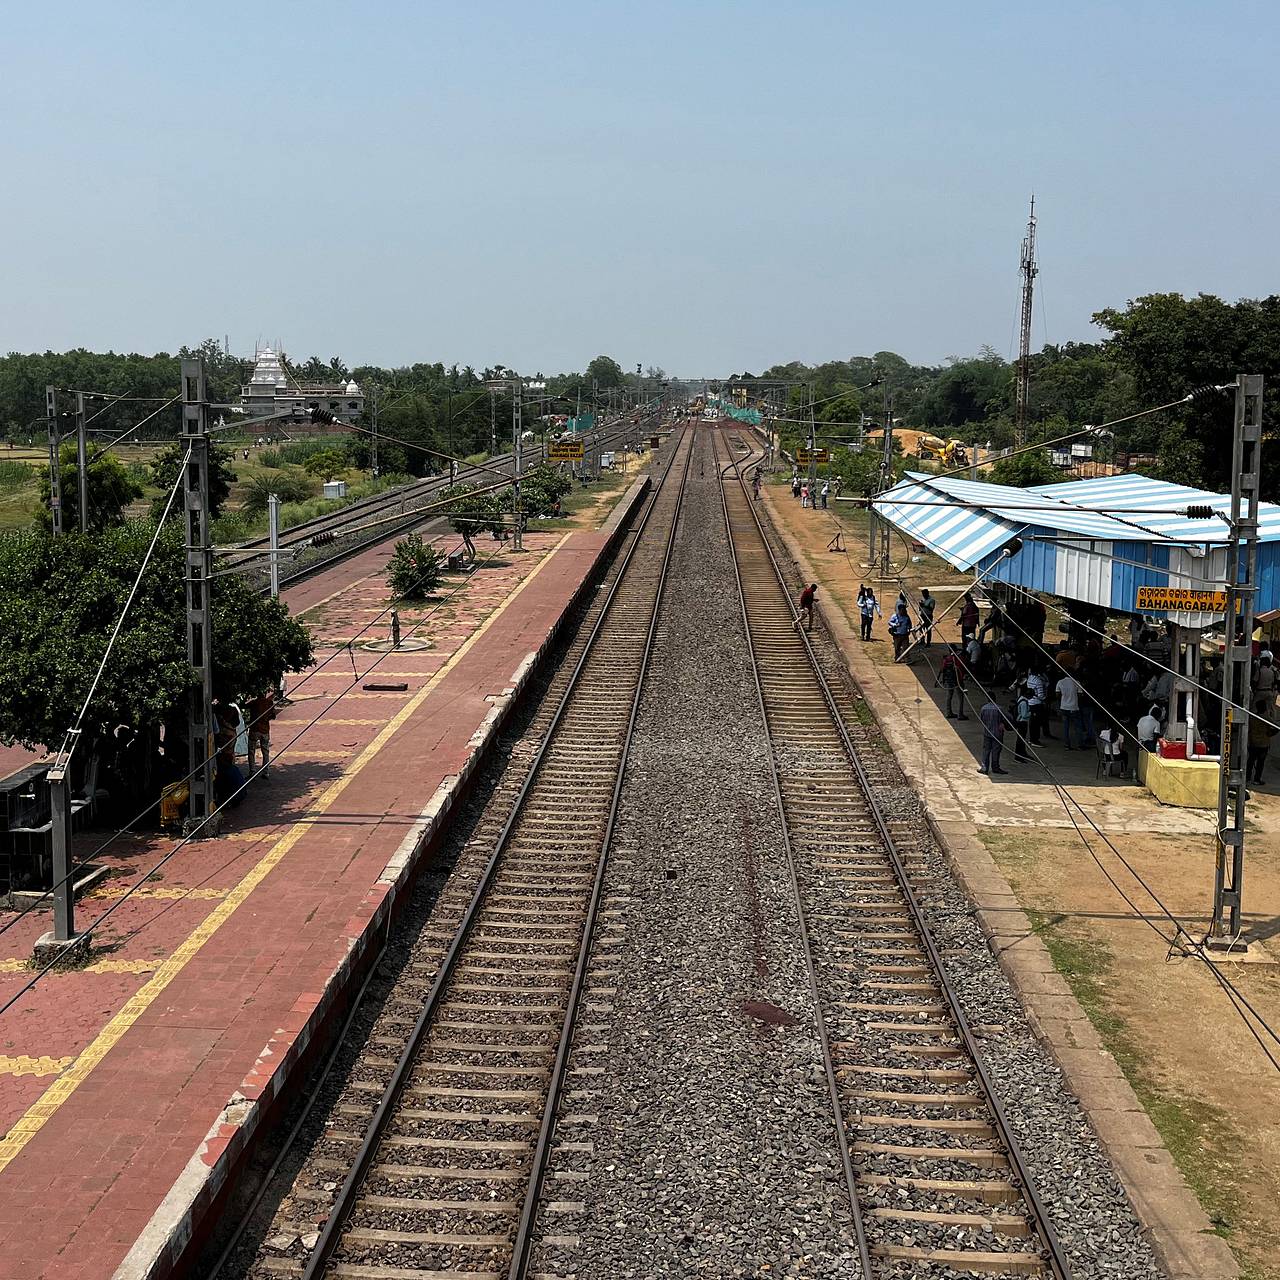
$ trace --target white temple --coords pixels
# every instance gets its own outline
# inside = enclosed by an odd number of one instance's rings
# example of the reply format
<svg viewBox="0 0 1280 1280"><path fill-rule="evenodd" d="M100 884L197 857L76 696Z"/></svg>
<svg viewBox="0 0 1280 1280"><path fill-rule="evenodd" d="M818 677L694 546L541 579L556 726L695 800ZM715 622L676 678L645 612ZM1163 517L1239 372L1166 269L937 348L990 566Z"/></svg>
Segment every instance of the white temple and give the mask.
<svg viewBox="0 0 1280 1280"><path fill-rule="evenodd" d="M254 416L275 413L304 416L313 408L326 409L341 421L353 421L363 410L363 392L354 380L329 384L298 383L287 371L279 354L269 346L256 351L254 370L247 385L241 387L240 404L244 412Z"/></svg>

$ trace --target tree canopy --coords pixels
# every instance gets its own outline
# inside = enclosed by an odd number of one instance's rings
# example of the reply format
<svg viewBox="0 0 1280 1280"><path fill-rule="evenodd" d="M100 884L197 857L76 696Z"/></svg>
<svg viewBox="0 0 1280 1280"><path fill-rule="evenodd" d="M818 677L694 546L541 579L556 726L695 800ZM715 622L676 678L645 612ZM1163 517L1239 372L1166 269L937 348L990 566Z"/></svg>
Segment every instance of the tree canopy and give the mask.
<svg viewBox="0 0 1280 1280"><path fill-rule="evenodd" d="M0 535L0 649L7 657L0 665L0 741L34 745L56 743L75 720L155 529L152 522L131 521L90 536L71 532L55 540L33 531ZM184 585L185 555L181 529L175 525L164 530L94 698L86 726L90 737L103 726L122 724L140 728L181 721L193 675L186 659ZM308 631L280 603L258 593L242 576L231 574L215 578L212 589L214 693L223 698L251 695L275 683L283 672L300 670L313 660Z"/></svg>
<svg viewBox="0 0 1280 1280"><path fill-rule="evenodd" d="M97 443L89 443L86 452L87 463L88 529L98 531L121 522L129 504L143 496L143 488L134 474L115 454L104 451ZM64 530L79 529L79 471L76 446L72 443L61 445L59 457L59 475L61 491L62 526ZM44 467L41 474L40 503L37 517L40 527L48 533L52 526L50 501L51 493L49 467Z"/></svg>

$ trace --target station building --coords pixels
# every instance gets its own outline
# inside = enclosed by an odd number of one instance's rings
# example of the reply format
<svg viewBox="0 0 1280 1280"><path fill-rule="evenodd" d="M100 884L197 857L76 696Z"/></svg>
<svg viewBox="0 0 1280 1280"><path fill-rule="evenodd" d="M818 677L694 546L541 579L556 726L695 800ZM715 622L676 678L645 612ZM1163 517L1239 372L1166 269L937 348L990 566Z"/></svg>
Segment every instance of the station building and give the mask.
<svg viewBox="0 0 1280 1280"><path fill-rule="evenodd" d="M1166 625L1169 665L1176 671L1165 733L1171 739L1184 737L1189 717L1196 720L1201 657L1208 635L1222 630L1230 535L1230 497L1132 474L1117 475L1019 488L949 476L912 472L873 503L873 509L904 535L984 585L997 583L992 594L1033 592ZM1262 618L1280 609L1280 506L1264 502L1260 505L1255 616ZM1162 607L1161 594L1171 588L1201 593L1205 608L1194 610ZM1207 519L1188 517L1187 509L1209 506L1215 514Z"/></svg>
<svg viewBox="0 0 1280 1280"><path fill-rule="evenodd" d="M288 374L279 353L268 346L257 351L254 369L248 384L241 388L239 403L246 414L256 416L274 413L304 415L310 410L317 408L329 411L341 422L352 422L364 411L364 395L354 379L345 383L323 384L299 383Z"/></svg>

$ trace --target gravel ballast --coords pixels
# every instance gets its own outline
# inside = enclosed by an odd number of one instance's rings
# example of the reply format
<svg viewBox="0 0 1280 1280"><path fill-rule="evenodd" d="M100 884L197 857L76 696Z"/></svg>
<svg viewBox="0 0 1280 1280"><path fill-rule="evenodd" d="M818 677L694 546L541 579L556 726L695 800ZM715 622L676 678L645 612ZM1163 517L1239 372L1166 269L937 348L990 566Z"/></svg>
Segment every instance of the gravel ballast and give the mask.
<svg viewBox="0 0 1280 1280"><path fill-rule="evenodd" d="M749 661L709 438L699 433L651 667L636 726L606 890L618 911L597 952L597 967L613 974L611 1003L590 1013L591 1033L576 1036L573 1066L583 1071L567 1109L599 1118L559 1129L558 1141L575 1145L557 1155L543 1193L542 1233L577 1239L576 1247L538 1246L531 1270L581 1278L677 1276L849 1276L857 1271L850 1213L816 1030L816 1014L797 931L795 896L785 861L764 729Z"/></svg>

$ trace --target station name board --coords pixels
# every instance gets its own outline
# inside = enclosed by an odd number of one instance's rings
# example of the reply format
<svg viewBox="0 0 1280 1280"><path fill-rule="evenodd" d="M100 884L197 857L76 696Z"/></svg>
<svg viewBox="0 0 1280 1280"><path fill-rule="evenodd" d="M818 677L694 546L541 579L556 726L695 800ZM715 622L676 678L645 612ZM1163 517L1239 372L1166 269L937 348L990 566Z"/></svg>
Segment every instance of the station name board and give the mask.
<svg viewBox="0 0 1280 1280"><path fill-rule="evenodd" d="M565 441L551 442L548 446L548 457L550 461L581 461L584 457L584 442L580 441L563 440Z"/></svg>
<svg viewBox="0 0 1280 1280"><path fill-rule="evenodd" d="M1226 608L1226 593L1221 591L1180 588L1141 586L1137 592L1136 608L1140 611L1224 612Z"/></svg>
<svg viewBox="0 0 1280 1280"><path fill-rule="evenodd" d="M796 459L798 464L806 465L812 462L821 465L829 463L829 450L825 447L816 447L812 449L801 447L796 449Z"/></svg>

